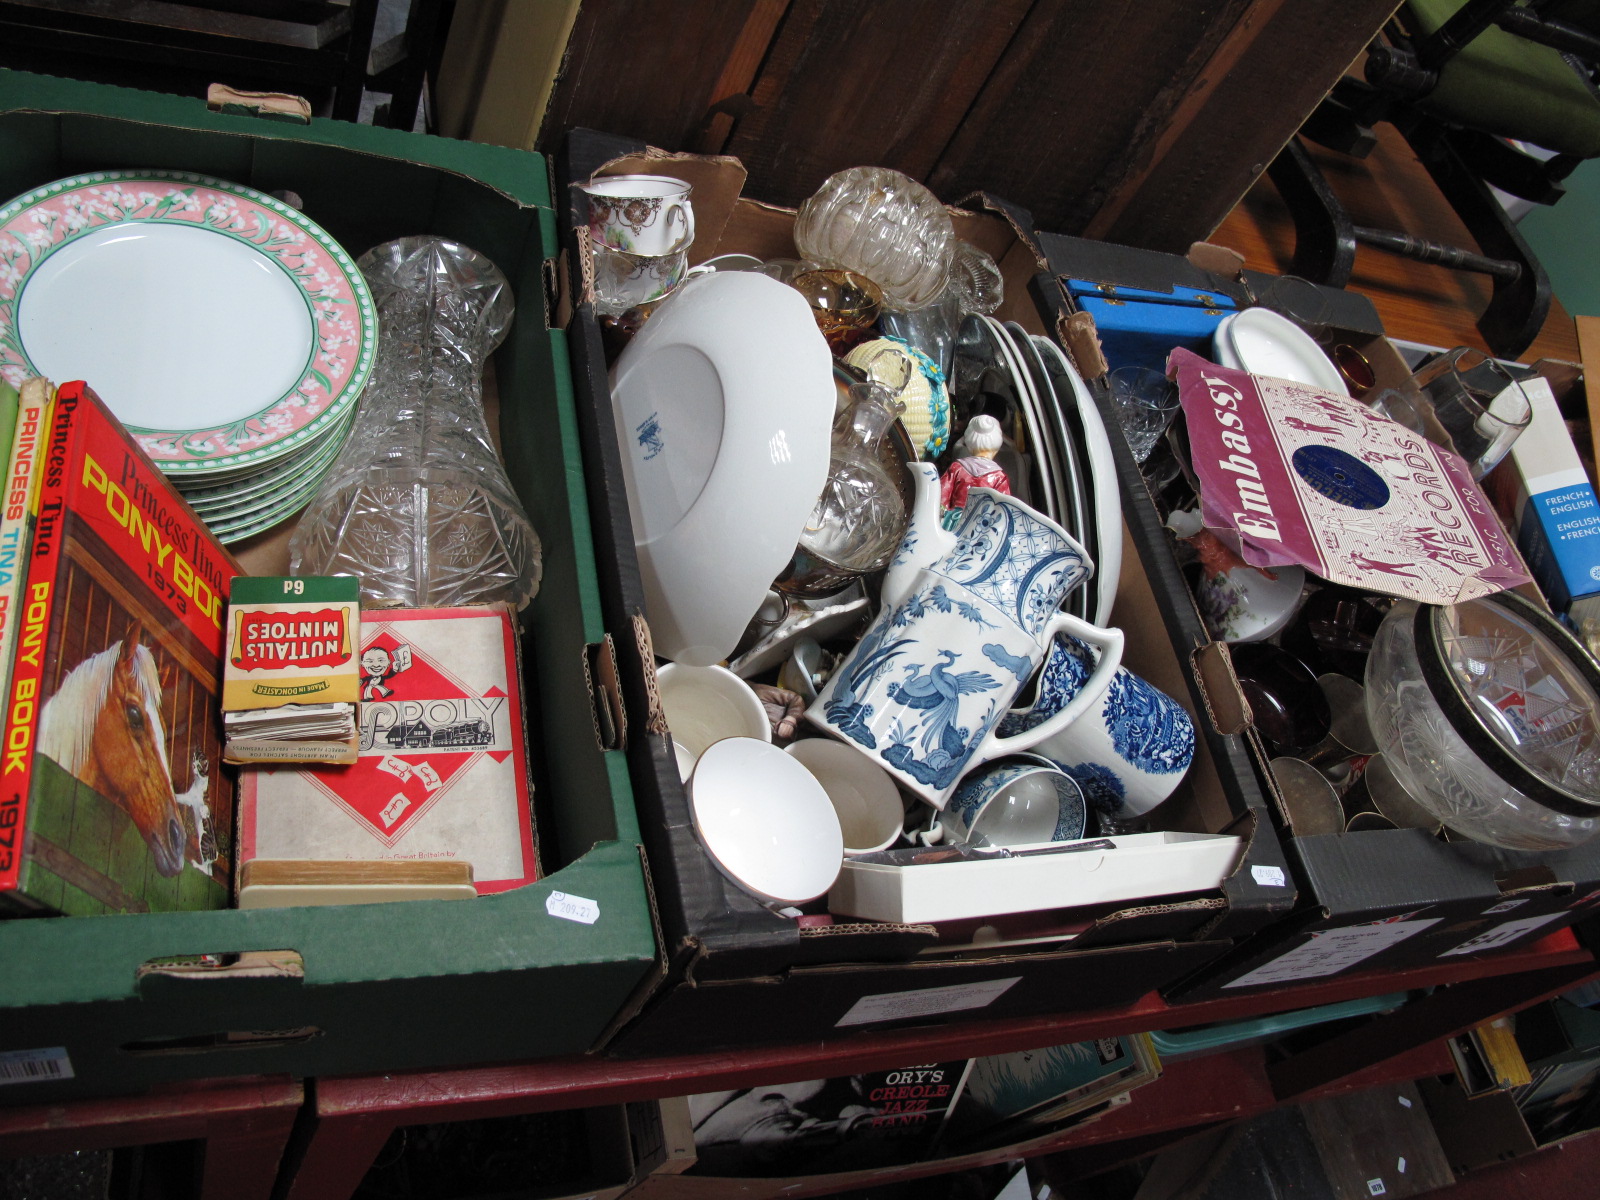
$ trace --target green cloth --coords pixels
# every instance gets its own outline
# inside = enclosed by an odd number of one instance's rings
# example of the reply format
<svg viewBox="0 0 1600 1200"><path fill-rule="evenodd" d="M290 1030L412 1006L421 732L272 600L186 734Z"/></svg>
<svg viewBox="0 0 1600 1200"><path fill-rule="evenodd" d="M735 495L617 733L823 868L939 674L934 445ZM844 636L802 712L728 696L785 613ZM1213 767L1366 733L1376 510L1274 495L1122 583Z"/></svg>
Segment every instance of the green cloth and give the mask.
<svg viewBox="0 0 1600 1200"><path fill-rule="evenodd" d="M1525 40L1492 25L1444 66L1436 89L1418 102L1418 107L1448 122L1580 157L1600 157L1600 98L1555 49ZM1433 32L1461 7L1462 0L1406 0L1407 25L1423 37ZM1589 28L1597 6L1589 0L1575 0L1562 8L1560 18Z"/></svg>

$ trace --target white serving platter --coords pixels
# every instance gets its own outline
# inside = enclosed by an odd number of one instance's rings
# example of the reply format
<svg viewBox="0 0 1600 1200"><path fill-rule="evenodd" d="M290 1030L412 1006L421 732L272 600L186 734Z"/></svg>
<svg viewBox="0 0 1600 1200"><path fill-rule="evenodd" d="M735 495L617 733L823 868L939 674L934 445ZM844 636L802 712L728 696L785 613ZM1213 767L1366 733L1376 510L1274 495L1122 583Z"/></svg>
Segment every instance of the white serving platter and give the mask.
<svg viewBox="0 0 1600 1200"><path fill-rule="evenodd" d="M1244 846L1238 836L1158 832L1091 839L1062 845L1083 848L1016 857L1018 851L1048 847L1014 847L1013 857L902 866L847 859L828 897L829 911L835 915L905 923L935 923L1154 898L1216 888L1232 872Z"/></svg>

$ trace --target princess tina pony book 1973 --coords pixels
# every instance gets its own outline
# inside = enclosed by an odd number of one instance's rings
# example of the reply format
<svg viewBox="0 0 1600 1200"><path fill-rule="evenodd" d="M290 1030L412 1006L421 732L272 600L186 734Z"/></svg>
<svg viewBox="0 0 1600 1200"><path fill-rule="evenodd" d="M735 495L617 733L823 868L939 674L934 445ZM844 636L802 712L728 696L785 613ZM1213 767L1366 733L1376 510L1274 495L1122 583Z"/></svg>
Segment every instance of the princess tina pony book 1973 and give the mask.
<svg viewBox="0 0 1600 1200"><path fill-rule="evenodd" d="M84 383L61 386L47 426L33 542L17 604L16 652L6 690L0 764L0 909L78 914L227 907L234 855L231 787L221 770L220 689L225 599L238 566Z"/></svg>

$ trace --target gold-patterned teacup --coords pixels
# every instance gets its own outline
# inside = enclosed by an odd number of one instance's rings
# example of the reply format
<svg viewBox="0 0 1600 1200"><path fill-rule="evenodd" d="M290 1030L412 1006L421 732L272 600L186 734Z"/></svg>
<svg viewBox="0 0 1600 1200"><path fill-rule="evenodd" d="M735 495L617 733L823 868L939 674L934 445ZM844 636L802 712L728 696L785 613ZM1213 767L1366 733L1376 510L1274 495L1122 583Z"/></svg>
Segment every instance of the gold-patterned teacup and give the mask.
<svg viewBox="0 0 1600 1200"><path fill-rule="evenodd" d="M690 199L691 185L671 177L644 175L621 175L593 179L582 187L589 199L589 228L591 239L602 245L637 256L654 257L666 256L687 248L694 238L694 218Z"/></svg>

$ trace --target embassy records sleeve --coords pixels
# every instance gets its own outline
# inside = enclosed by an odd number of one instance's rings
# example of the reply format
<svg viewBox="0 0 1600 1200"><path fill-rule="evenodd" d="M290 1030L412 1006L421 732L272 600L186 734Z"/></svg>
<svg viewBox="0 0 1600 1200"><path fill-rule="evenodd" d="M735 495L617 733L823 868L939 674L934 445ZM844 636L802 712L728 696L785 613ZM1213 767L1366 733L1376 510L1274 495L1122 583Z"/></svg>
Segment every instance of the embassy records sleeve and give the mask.
<svg viewBox="0 0 1600 1200"><path fill-rule="evenodd" d="M1458 603L1528 581L1521 558L1463 460L1361 403L1291 381L1223 368L1179 347L1169 358L1169 371L1178 381L1205 526L1238 543L1244 561L1262 569L1294 563L1332 582L1434 604Z"/></svg>
<svg viewBox="0 0 1600 1200"><path fill-rule="evenodd" d="M363 613L361 628L361 699L358 707L359 757L355 765L261 767L243 771L240 789L240 859L459 859L472 863L477 890L482 895L519 886L537 879L525 740L513 620L506 607L487 606L421 610L373 610Z"/></svg>

